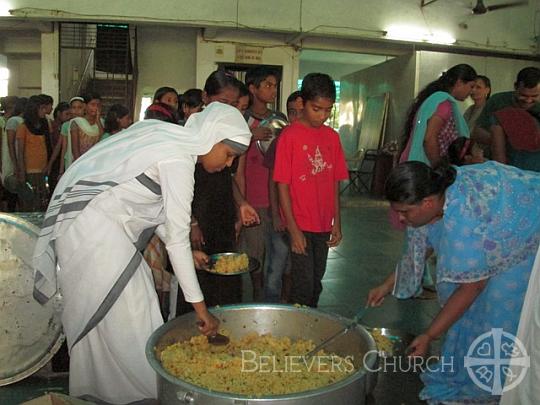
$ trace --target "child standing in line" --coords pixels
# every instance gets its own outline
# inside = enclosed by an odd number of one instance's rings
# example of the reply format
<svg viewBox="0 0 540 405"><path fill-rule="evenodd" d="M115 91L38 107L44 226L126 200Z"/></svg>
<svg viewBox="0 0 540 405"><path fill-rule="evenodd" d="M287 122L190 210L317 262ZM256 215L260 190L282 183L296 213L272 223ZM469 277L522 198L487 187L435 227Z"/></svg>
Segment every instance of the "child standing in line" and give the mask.
<svg viewBox="0 0 540 405"><path fill-rule="evenodd" d="M269 272L268 265L272 262L268 254L275 250L287 250L286 246L281 241L280 235L273 235L268 188L269 170L263 164L264 156L257 146L257 141L270 139L271 129L260 126L261 122L275 114L286 120L284 115L268 108L268 104L274 102L277 96L277 89L279 85L280 75L276 70L263 66L258 66L247 71L245 80L250 96L250 107L244 114L253 135L250 145L246 153L239 158L239 167L238 172L245 174L245 183L237 182L241 191L250 205L256 209L261 221L259 226L246 228L242 230L240 237L241 250L258 260L262 265L260 269L250 273L253 287L253 301L263 301L264 295L263 280L265 274ZM236 176L235 180L243 178Z"/></svg>
<svg viewBox="0 0 540 405"><path fill-rule="evenodd" d="M130 110L125 106L121 104L113 104L109 109L105 117L104 124L104 132L102 136L100 141L102 141L117 133L118 133L127 128L132 124L132 120L130 116Z"/></svg>
<svg viewBox="0 0 540 405"><path fill-rule="evenodd" d="M236 107L244 116L250 105L251 100L250 97L250 93L247 87L244 83L240 83L239 86L239 98Z"/></svg>
<svg viewBox="0 0 540 405"><path fill-rule="evenodd" d="M76 96L76 97L71 98L69 102L70 106L71 119L63 123L61 127L60 134L62 135L61 140L61 145L56 147L61 147L60 158L60 167L59 172L61 176L73 161L73 157L71 149L70 130L72 119L84 116L86 105L83 97Z"/></svg>
<svg viewBox="0 0 540 405"><path fill-rule="evenodd" d="M286 226L280 214L279 200L277 188L277 184L273 179L274 168L277 142L281 138L277 137L271 143L264 157L263 165L269 169L269 179L268 184L270 208L273 230L273 234L281 239L276 241L277 246L285 246L285 249L272 250L268 255L269 262L264 281L265 301L288 303L289 299L291 287L290 262L289 255L290 257L289 247L285 236ZM287 98L287 116L290 125L302 118L303 102L300 91L295 91Z"/></svg>
<svg viewBox="0 0 540 405"><path fill-rule="evenodd" d="M85 113L84 117L79 117L73 118L70 124L70 132L71 150L73 158L73 161L77 160L81 155L85 153L99 141L104 132L102 119L101 118L101 97L96 94L87 94L85 97Z"/></svg>
<svg viewBox="0 0 540 405"><path fill-rule="evenodd" d="M24 110L26 102L26 98L20 99L14 96L8 96L0 99L0 104L5 114L0 118L1 152L0 177L3 187L2 201L0 207L2 211L11 212L16 211L17 200L15 175L16 167L16 160L12 158L16 156L15 145L16 129L23 121L22 114ZM9 128L8 123L11 125L11 131Z"/></svg>
<svg viewBox="0 0 540 405"><path fill-rule="evenodd" d="M320 73L310 73L303 80L301 91L304 107L300 120L285 128L280 136L277 148L274 173L274 181L278 182L278 190L281 209L285 219L291 245L291 267L292 285L290 302L316 307L322 290L322 279L325 273L328 248L337 246L342 239L340 218L339 181L349 178L343 150L337 132L324 125L331 113L336 95L335 85L330 76Z"/></svg>
<svg viewBox="0 0 540 405"><path fill-rule="evenodd" d="M233 177L236 170L234 162L231 167L226 167L218 172L208 173L201 164L196 164L194 176L195 181L192 205L191 239L192 249L204 251L208 255L219 253L236 251L236 225L237 219L245 224L258 222L258 217L255 211L245 200L234 184ZM197 274L207 306L234 304L242 302L242 280L240 276L222 277L202 271ZM240 82L231 74L221 70L211 73L205 83L203 94L203 100L206 106L216 102L236 106L238 102ZM186 312L185 300L181 296L178 306L178 315ZM192 126L191 117L186 123L186 127Z"/></svg>
<svg viewBox="0 0 540 405"><path fill-rule="evenodd" d="M204 104L202 98L202 89L193 88L188 90L183 94L179 98L179 112L180 118L179 123L183 126L189 117L194 113L202 111Z"/></svg>
<svg viewBox="0 0 540 405"><path fill-rule="evenodd" d="M163 103L168 105L172 107L176 111L178 111L178 92L172 87L165 86L157 89L154 95L153 99L153 103Z"/></svg>
<svg viewBox="0 0 540 405"><path fill-rule="evenodd" d="M22 189L31 189L29 193L25 192L19 194L20 209L23 211L36 212L40 212L46 209L48 202L48 198L45 177L49 169L48 162L52 152L52 146L50 142L50 124L46 117L46 112L48 108L48 101L40 96L32 96L29 99L24 112L24 123L18 127L16 132L17 148L17 163L18 167L17 174L17 179Z"/></svg>

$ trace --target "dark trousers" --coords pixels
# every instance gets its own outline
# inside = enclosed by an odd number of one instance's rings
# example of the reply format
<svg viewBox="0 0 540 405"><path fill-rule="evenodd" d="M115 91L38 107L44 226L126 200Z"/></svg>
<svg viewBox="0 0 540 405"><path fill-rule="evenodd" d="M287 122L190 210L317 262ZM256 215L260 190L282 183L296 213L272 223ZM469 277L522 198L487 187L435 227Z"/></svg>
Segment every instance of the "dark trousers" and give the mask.
<svg viewBox="0 0 540 405"><path fill-rule="evenodd" d="M328 253L328 247L327 243L330 236L329 232L318 233L308 232L303 232L307 242L306 255L298 254L291 251L291 279L292 283L289 303L305 305L312 307L317 307L319 297L322 291L322 280L325 272Z"/></svg>

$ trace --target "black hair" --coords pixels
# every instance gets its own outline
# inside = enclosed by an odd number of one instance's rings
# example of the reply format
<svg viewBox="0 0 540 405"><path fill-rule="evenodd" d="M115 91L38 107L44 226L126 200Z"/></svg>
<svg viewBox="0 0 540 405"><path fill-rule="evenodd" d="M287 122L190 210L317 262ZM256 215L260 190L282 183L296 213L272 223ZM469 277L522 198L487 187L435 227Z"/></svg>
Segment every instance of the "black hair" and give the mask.
<svg viewBox="0 0 540 405"><path fill-rule="evenodd" d="M526 88L533 88L537 86L540 81L540 69L536 67L526 67L519 71L516 79L515 86L518 87L521 85Z"/></svg>
<svg viewBox="0 0 540 405"><path fill-rule="evenodd" d="M12 116L18 116L22 114L25 110L27 102L28 102L28 98L24 97L20 97L16 100Z"/></svg>
<svg viewBox="0 0 540 405"><path fill-rule="evenodd" d="M466 154L470 154L470 151L473 145L470 139L465 137L458 137L449 145L446 158L449 164L460 166L464 164L464 158Z"/></svg>
<svg viewBox="0 0 540 405"><path fill-rule="evenodd" d="M240 97L250 96L250 93L248 87L244 83L240 82L239 87L238 85L239 89Z"/></svg>
<svg viewBox="0 0 540 405"><path fill-rule="evenodd" d="M490 79L486 76L482 75L478 75L476 78L476 80L480 80L484 83L485 87L486 87L490 89L488 94L487 95L486 99L488 99L490 97L491 93L491 83Z"/></svg>
<svg viewBox="0 0 540 405"><path fill-rule="evenodd" d="M53 97L49 96L51 95L44 94L40 94L37 96L43 98L44 104L51 104L51 106L54 102Z"/></svg>
<svg viewBox="0 0 540 405"><path fill-rule="evenodd" d="M224 88L230 87L239 89L240 87L239 83L241 83L232 73L222 70L216 70L210 74L206 80L204 88L205 93L209 96L213 96L219 94Z"/></svg>
<svg viewBox="0 0 540 405"><path fill-rule="evenodd" d="M161 102L161 98L166 94L169 93L173 93L177 95L178 97L178 92L174 88L166 86L157 89L153 97L153 102Z"/></svg>
<svg viewBox="0 0 540 405"><path fill-rule="evenodd" d="M444 71L437 80L433 81L420 91L408 111L403 133L400 151L403 151L411 135L416 114L418 110L424 101L433 94L438 91L449 92L459 79L464 82L475 81L477 74L473 67L467 64L459 64L454 66L445 72Z"/></svg>
<svg viewBox="0 0 540 405"><path fill-rule="evenodd" d="M411 161L402 163L394 168L390 173L385 184L385 198L391 202L396 202L411 205L417 204L427 197L433 195L442 195L450 185L454 183L456 176L456 169L448 165L442 165L435 169L422 162L416 161Z"/></svg>
<svg viewBox="0 0 540 405"><path fill-rule="evenodd" d="M245 85L249 88L250 85L253 85L258 88L262 81L266 80L269 76L273 76L278 82L281 81L281 76L278 70L274 68L267 66L257 66L252 68L251 68L246 72L245 81Z"/></svg>
<svg viewBox="0 0 540 405"><path fill-rule="evenodd" d="M172 107L164 103L159 102L155 102L146 109L144 119L155 119L175 124L178 124L179 119L178 116L178 111L173 109Z"/></svg>
<svg viewBox="0 0 540 405"><path fill-rule="evenodd" d="M129 114L130 112L128 108L121 104L113 104L109 109L105 118L104 125L104 130L109 133L112 133L119 130L120 128L117 120L122 118Z"/></svg>
<svg viewBox="0 0 540 405"><path fill-rule="evenodd" d="M179 107L187 106L191 108L201 107L203 105L202 96L202 90L194 88L188 90L183 94L179 98Z"/></svg>
<svg viewBox="0 0 540 405"><path fill-rule="evenodd" d="M48 100L40 95L33 95L28 99L23 116L25 125L30 132L35 135L43 135L45 138L45 143L47 151L47 156L50 157L52 153L52 149L51 140L49 134L49 125L47 119L39 117L39 108L49 104Z"/></svg>
<svg viewBox="0 0 540 405"><path fill-rule="evenodd" d="M6 110L14 109L15 105L17 101L17 97L15 96L6 96L0 98L0 105L1 109L4 113L8 111Z"/></svg>
<svg viewBox="0 0 540 405"><path fill-rule="evenodd" d="M94 93L90 92L91 93L86 93L83 97L85 103L88 104L90 101L95 100L100 100L101 102L101 97L98 93Z"/></svg>
<svg viewBox="0 0 540 405"><path fill-rule="evenodd" d="M303 102L315 100L317 98L327 98L335 102L336 96L336 89L334 81L329 75L322 73L310 73L305 76L302 82L301 90L300 91Z"/></svg>
<svg viewBox="0 0 540 405"><path fill-rule="evenodd" d="M296 101L297 98L302 97L301 92L298 90L289 95L286 102L286 106L289 103Z"/></svg>
<svg viewBox="0 0 540 405"><path fill-rule="evenodd" d="M41 106L49 104L48 101L39 95L32 95L28 100L26 104L23 116L25 123L29 129L39 127L41 124L39 115L39 109Z"/></svg>
<svg viewBox="0 0 540 405"><path fill-rule="evenodd" d="M53 112L53 117L56 119L59 113L70 109L70 105L68 102L62 101L64 102L60 102L55 108Z"/></svg>

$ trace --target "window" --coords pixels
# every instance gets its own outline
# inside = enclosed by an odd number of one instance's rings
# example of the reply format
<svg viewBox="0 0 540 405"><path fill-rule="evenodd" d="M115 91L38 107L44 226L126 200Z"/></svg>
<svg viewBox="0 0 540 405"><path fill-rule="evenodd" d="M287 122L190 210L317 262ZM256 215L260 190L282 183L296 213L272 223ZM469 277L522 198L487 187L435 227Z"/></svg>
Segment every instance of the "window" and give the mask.
<svg viewBox="0 0 540 405"><path fill-rule="evenodd" d="M8 91L9 73L9 69L8 69L4 67L0 68L0 97L4 97L8 95Z"/></svg>
<svg viewBox="0 0 540 405"><path fill-rule="evenodd" d="M144 117L146 109L151 105L153 101L153 97L151 96L143 96L141 100L141 107L139 117L139 121L145 120L144 119Z"/></svg>

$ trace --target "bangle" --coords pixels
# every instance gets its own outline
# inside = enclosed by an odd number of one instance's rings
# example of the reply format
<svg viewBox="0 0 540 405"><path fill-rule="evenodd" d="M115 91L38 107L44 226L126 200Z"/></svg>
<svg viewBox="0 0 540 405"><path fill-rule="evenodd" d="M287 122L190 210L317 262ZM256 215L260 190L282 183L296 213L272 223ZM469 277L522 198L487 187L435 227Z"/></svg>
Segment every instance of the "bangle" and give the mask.
<svg viewBox="0 0 540 405"><path fill-rule="evenodd" d="M190 223L190 226L195 227L193 226L197 226L200 224L196 221L194 221Z"/></svg>

